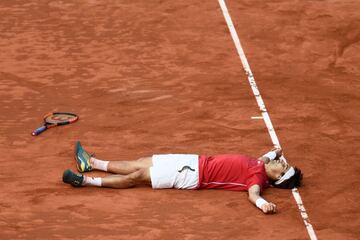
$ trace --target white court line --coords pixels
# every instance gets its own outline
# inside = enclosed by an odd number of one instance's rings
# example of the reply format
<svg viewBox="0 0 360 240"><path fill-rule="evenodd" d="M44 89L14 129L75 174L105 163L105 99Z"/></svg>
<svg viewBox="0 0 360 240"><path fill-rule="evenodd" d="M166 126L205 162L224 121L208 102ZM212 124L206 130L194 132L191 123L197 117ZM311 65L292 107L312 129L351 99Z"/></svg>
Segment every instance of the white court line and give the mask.
<svg viewBox="0 0 360 240"><path fill-rule="evenodd" d="M252 116L251 119L255 120L262 119L264 118L261 116Z"/></svg>
<svg viewBox="0 0 360 240"><path fill-rule="evenodd" d="M239 39L231 18L224 0L218 0L228 27L235 45L241 61L256 100L262 114L263 119L265 123L271 138L272 142L275 147L280 147L279 141L274 129L270 118L257 86L255 80L244 52ZM293 188L292 191L294 198L296 202L309 235L311 240L316 240L317 237L309 219L297 188ZM283 158L285 161L287 159Z"/></svg>

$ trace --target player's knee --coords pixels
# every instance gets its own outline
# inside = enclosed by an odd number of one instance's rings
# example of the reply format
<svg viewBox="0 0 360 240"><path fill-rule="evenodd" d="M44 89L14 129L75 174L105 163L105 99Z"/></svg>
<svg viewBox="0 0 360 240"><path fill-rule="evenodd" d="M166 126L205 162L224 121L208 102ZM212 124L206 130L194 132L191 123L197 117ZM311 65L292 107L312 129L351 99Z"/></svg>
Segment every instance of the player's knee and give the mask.
<svg viewBox="0 0 360 240"><path fill-rule="evenodd" d="M148 172L149 170L145 168L142 168L133 173L128 176L130 184L135 185L148 182L150 178Z"/></svg>
<svg viewBox="0 0 360 240"><path fill-rule="evenodd" d="M148 168L152 166L152 157L144 157L140 158L136 160L136 164L139 169L139 170L143 168Z"/></svg>

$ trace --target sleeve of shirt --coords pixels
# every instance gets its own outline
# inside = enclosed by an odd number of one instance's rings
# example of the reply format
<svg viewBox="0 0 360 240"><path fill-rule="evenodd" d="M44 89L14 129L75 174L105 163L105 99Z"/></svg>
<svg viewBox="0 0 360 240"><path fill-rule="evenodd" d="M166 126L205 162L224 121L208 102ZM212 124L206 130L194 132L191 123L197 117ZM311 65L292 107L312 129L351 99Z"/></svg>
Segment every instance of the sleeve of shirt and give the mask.
<svg viewBox="0 0 360 240"><path fill-rule="evenodd" d="M265 179L263 179L263 177L259 174L254 174L249 177L248 176L247 183L247 188L248 190L251 186L255 185L259 185L260 187L260 191L262 192L264 188L265 183Z"/></svg>

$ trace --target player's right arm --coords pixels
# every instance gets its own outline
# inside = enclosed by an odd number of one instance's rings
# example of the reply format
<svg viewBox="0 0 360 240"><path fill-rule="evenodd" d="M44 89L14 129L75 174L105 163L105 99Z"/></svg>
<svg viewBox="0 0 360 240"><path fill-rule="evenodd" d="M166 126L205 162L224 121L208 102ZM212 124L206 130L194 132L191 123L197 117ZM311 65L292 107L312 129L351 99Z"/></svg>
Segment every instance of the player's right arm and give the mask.
<svg viewBox="0 0 360 240"><path fill-rule="evenodd" d="M249 197L249 201L251 202L260 209L266 214L269 214L276 213L276 205L270 202L268 202L260 196L260 186L256 184L250 187L248 191Z"/></svg>
<svg viewBox="0 0 360 240"><path fill-rule="evenodd" d="M273 148L271 151L264 155L258 158L258 160L260 160L264 162L265 164L272 160L268 156L269 153L272 152L274 153L274 159L279 159L282 155L283 152L281 148Z"/></svg>

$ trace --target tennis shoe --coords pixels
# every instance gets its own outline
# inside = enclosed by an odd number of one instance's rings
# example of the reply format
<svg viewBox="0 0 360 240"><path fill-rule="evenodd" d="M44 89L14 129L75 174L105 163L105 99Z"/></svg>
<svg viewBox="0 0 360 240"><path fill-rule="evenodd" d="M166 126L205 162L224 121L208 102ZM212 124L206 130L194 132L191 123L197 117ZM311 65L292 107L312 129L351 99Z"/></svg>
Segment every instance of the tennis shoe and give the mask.
<svg viewBox="0 0 360 240"><path fill-rule="evenodd" d="M63 182L66 183L70 184L75 187L81 187L84 180L84 176L81 174L77 174L73 172L69 169L68 169L64 171L63 176Z"/></svg>
<svg viewBox="0 0 360 240"><path fill-rule="evenodd" d="M76 142L75 151L75 157L77 164L77 168L79 172L88 172L92 170L92 166L91 165L90 160L93 155L94 154L90 154L84 150L79 141Z"/></svg>

